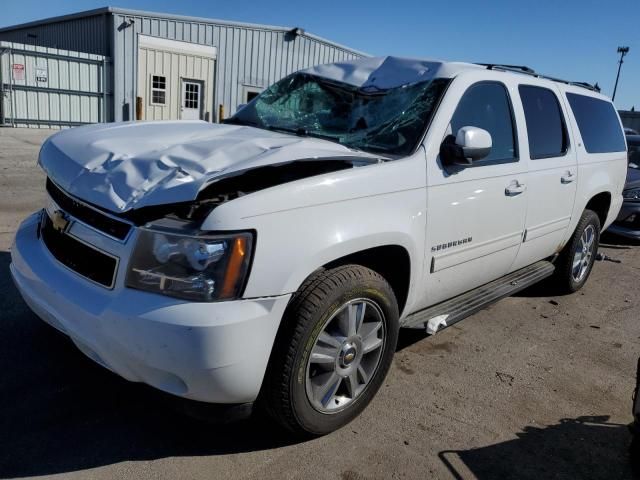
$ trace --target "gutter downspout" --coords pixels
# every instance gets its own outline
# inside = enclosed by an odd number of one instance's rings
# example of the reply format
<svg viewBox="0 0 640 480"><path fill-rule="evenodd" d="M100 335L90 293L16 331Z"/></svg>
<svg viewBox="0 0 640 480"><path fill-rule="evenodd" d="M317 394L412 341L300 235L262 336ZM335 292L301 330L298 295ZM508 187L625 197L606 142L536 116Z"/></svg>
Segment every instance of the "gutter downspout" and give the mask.
<svg viewBox="0 0 640 480"><path fill-rule="evenodd" d="M11 115L11 123L13 128L15 128L15 108L14 103L15 97L13 89L13 56L12 49L10 48L8 49L9 53L9 83L10 87L9 88L10 101Z"/></svg>
<svg viewBox="0 0 640 480"><path fill-rule="evenodd" d="M2 71L3 73L3 62L4 54L7 49L3 47L4 48L0 48L0 126L5 125L4 102L4 85Z"/></svg>

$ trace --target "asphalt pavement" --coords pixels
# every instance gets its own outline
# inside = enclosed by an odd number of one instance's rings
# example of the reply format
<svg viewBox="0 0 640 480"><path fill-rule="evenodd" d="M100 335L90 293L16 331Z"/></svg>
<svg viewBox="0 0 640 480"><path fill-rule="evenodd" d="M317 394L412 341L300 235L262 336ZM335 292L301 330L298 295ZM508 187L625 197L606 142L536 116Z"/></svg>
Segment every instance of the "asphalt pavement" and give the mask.
<svg viewBox="0 0 640 480"><path fill-rule="evenodd" d="M600 251L615 260L598 262L586 287L575 295L557 297L544 284L502 301L432 337L416 331L403 331L393 366L377 397L359 418L338 432L311 441L297 442L261 418L227 425L213 422L214 418L198 419L185 415L185 404L141 384L129 383L87 359L68 339L43 323L24 305L9 276L11 239L21 219L44 205L44 176L35 164L39 145L52 131L0 128L0 478L51 477L67 479L218 479L278 479L301 478L354 480L377 479L547 479L612 479L632 477L628 454L631 401L637 359L640 355L640 247L607 237Z"/></svg>

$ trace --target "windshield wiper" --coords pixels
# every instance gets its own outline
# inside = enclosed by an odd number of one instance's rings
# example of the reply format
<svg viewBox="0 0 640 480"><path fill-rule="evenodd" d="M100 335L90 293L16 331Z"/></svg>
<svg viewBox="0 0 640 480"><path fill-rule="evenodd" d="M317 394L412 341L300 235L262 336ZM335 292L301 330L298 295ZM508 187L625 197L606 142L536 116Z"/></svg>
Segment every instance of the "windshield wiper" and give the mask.
<svg viewBox="0 0 640 480"><path fill-rule="evenodd" d="M257 123L252 121L246 120L242 120L235 117L231 117L222 121L223 124L241 125L248 126L257 127L258 125Z"/></svg>
<svg viewBox="0 0 640 480"><path fill-rule="evenodd" d="M293 134L298 136L318 138L327 140L332 141L337 143L341 143L339 138L335 136L322 134L311 131L301 127L297 128L292 128L280 126L269 125L265 128L272 131L279 131Z"/></svg>

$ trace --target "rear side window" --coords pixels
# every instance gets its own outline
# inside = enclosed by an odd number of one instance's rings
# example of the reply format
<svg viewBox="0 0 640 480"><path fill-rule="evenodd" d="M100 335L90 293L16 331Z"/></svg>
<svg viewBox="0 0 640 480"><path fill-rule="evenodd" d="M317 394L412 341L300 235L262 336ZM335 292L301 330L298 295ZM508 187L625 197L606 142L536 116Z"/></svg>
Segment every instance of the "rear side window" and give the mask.
<svg viewBox="0 0 640 480"><path fill-rule="evenodd" d="M519 91L524 110L531 159L537 159L563 156L566 152L568 146L566 128L562 112L556 95L549 89L535 86L521 85Z"/></svg>
<svg viewBox="0 0 640 480"><path fill-rule="evenodd" d="M567 92L567 97L580 131L586 151L590 153L622 152L626 150L626 144L617 114L611 102L595 98Z"/></svg>
<svg viewBox="0 0 640 480"><path fill-rule="evenodd" d="M461 127L470 126L481 128L489 132L492 139L492 149L486 158L474 163L475 167L487 164L513 161L517 161L517 153L514 138L513 118L511 104L506 89L503 84L495 82L482 82L473 85L464 93L451 120L451 128L453 136Z"/></svg>

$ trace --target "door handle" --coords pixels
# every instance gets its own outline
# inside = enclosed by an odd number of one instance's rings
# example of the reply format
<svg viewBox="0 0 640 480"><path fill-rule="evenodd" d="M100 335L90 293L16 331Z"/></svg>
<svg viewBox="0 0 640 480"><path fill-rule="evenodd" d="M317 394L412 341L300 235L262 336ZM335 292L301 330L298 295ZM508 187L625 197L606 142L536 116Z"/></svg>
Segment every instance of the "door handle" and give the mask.
<svg viewBox="0 0 640 480"><path fill-rule="evenodd" d="M567 184L571 183L575 180L575 176L569 171L567 171L561 178L561 183L563 184Z"/></svg>
<svg viewBox="0 0 640 480"><path fill-rule="evenodd" d="M514 180L505 188L505 195L508 196L514 196L518 195L522 193L526 190L526 188L525 184L518 182L520 181Z"/></svg>

